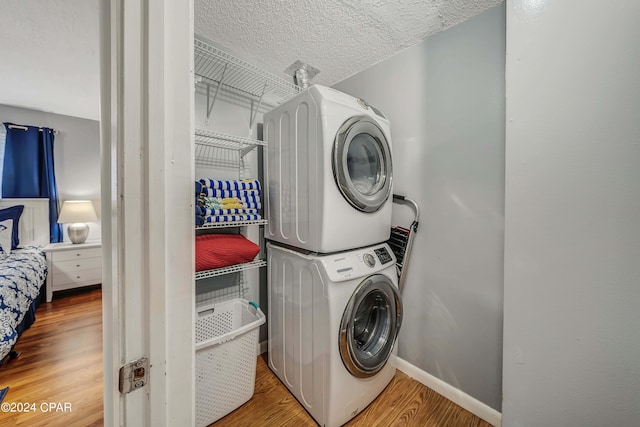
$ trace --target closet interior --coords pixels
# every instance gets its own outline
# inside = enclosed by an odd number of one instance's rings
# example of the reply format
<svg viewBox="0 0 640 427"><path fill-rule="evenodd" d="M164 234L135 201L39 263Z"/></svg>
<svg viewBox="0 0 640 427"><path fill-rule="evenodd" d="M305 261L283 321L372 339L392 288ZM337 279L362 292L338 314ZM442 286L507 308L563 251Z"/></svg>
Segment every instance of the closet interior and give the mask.
<svg viewBox="0 0 640 427"><path fill-rule="evenodd" d="M195 107L195 270L196 316L194 323L196 342L196 426L206 426L223 417L250 399L254 393L256 365L259 343L266 342L266 268L266 259L264 239L265 213L265 143L262 139L260 122L264 113L300 91L297 86L233 56L197 35L194 41Z"/></svg>
<svg viewBox="0 0 640 427"><path fill-rule="evenodd" d="M260 136L262 114L300 91L298 86L259 68L224 51L206 39L196 36L194 43L195 104L195 172L196 182L214 180L232 189L209 194L228 196L252 195L248 210L236 209L240 205L233 202L221 203L219 207L234 206L230 209L218 209L225 215L217 215L217 222L201 222L196 217L196 237L211 234L239 234L260 247L260 252L253 260L196 271L196 299L197 307L237 296L260 302L260 274L254 270L265 266L264 242L262 228L267 222L265 218L265 187L263 161L265 144ZM250 184L258 182L259 189L252 188L245 194L242 189L234 190L239 185ZM220 197L220 199L231 199L250 200L245 197ZM202 204L202 200L196 200L196 204Z"/></svg>

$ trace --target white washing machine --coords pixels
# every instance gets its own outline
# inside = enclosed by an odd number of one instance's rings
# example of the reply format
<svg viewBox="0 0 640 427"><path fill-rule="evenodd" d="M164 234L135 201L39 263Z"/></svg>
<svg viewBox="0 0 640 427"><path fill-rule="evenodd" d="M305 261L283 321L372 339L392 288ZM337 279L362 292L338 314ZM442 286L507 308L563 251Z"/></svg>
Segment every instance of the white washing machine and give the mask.
<svg viewBox="0 0 640 427"><path fill-rule="evenodd" d="M314 85L264 116L264 137L268 144L266 200L269 223L266 229L268 239L318 253L328 253L376 244L388 240L390 235L392 203L392 160L389 122L380 111L361 100L330 88Z"/></svg>
<svg viewBox="0 0 640 427"><path fill-rule="evenodd" d="M268 299L269 367L317 422L320 426L329 427L341 426L366 408L390 382L395 373L395 342L403 317L402 303L398 291L395 258L389 246L385 243L361 249L327 255L306 254L269 242L267 246L269 301Z"/></svg>

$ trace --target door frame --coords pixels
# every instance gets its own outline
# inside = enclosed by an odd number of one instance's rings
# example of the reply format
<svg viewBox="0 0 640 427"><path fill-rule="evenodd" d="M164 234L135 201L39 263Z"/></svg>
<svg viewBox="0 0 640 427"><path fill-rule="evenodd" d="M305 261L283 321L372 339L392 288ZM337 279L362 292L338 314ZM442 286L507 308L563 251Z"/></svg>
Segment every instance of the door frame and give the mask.
<svg viewBox="0 0 640 427"><path fill-rule="evenodd" d="M104 0L100 2L101 190L102 194L103 292L104 425L159 426L194 423L194 337L193 322L195 307L193 257L193 131L194 127L193 36L193 1ZM149 358L148 382L144 387L122 395L118 387L119 370L122 365L142 357Z"/></svg>

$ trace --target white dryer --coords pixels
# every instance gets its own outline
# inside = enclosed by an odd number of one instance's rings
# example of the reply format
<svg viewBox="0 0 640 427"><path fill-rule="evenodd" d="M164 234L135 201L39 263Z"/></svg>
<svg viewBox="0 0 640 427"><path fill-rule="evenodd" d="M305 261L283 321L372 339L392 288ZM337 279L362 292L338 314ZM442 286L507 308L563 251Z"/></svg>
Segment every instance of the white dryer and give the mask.
<svg viewBox="0 0 640 427"><path fill-rule="evenodd" d="M268 144L266 200L269 223L266 232L267 239L318 253L328 253L376 244L388 240L390 235L392 203L392 165L390 125L381 112L364 101L327 87L314 85L266 114L264 118L264 137Z"/></svg>
<svg viewBox="0 0 640 427"><path fill-rule="evenodd" d="M402 304L398 290L394 255L386 243L361 249L327 255L306 254L269 242L267 246L269 301L268 299L269 367L317 422L324 427L341 426L368 406L389 383L395 374L395 342L403 318Z"/></svg>

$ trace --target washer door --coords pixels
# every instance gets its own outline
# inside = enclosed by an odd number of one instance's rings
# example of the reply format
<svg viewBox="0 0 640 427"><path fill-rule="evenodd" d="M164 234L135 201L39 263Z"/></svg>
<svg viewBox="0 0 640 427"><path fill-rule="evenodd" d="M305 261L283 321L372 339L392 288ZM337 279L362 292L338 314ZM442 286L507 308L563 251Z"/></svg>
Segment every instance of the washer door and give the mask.
<svg viewBox="0 0 640 427"><path fill-rule="evenodd" d="M363 212L374 212L380 209L389 197L391 193L392 169L392 162L389 144L383 132L371 118L363 116L349 118L339 129L334 142L332 163L334 176L337 185L345 199L355 208Z"/></svg>
<svg viewBox="0 0 640 427"><path fill-rule="evenodd" d="M383 368L391 354L402 322L402 302L396 288L388 277L380 274L376 274L369 277L358 286L348 303L342 318L339 337L339 347L342 361L351 374L361 378L373 376Z"/></svg>

